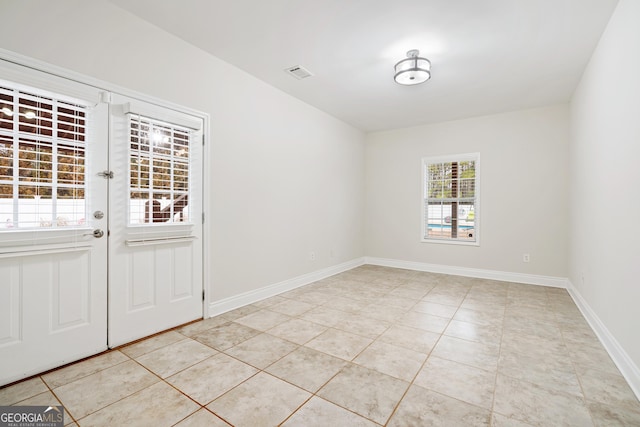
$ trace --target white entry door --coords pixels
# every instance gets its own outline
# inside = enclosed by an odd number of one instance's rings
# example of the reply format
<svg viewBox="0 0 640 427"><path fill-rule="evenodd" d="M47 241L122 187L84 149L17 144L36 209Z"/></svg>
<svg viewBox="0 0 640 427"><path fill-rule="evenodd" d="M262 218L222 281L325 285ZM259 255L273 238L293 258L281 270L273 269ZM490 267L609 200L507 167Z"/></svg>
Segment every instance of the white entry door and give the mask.
<svg viewBox="0 0 640 427"><path fill-rule="evenodd" d="M109 262L109 346L113 347L203 317L202 253L202 119L182 113L114 94L110 107L110 168L114 176L110 179Z"/></svg>
<svg viewBox="0 0 640 427"><path fill-rule="evenodd" d="M100 352L107 349L107 199L108 181L101 174L107 167L107 139L108 105L101 102L98 90L0 61L0 385Z"/></svg>

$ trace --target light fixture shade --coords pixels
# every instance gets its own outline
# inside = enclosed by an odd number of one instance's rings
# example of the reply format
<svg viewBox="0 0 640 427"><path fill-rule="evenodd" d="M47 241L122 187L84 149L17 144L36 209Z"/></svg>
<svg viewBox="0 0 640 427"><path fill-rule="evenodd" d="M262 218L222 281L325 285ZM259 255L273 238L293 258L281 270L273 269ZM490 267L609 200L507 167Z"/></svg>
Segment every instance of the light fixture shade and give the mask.
<svg viewBox="0 0 640 427"><path fill-rule="evenodd" d="M417 50L411 50L407 52L407 58L398 62L395 66L395 71L394 80L398 83L404 85L414 85L422 83L430 79L431 75L430 69L431 65L429 59L418 57L419 51Z"/></svg>

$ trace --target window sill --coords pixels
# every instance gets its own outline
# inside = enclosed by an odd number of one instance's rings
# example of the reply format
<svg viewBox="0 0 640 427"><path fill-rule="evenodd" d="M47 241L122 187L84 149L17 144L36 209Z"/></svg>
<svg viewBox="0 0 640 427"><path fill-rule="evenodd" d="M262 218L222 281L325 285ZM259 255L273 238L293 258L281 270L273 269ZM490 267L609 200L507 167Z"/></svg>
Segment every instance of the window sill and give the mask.
<svg viewBox="0 0 640 427"><path fill-rule="evenodd" d="M479 242L478 240L474 241L464 241L448 239L428 239L422 238L420 243L425 243L446 244L450 245L471 246L480 246Z"/></svg>

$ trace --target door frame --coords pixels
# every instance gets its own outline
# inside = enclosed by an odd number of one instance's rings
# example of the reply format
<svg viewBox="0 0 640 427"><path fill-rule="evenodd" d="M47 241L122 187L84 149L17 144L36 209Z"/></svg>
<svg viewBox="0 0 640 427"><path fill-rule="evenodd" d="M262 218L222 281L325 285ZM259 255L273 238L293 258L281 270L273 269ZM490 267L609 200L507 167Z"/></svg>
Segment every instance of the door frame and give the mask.
<svg viewBox="0 0 640 427"><path fill-rule="evenodd" d="M203 122L202 173L202 210L203 214L202 233L202 271L203 315L205 319L210 317L210 304L209 300L210 290L205 284L210 283L211 269L208 260L211 254L209 236L211 236L211 220L208 209L211 199L207 185L210 180L210 172L209 168L211 155L210 143L211 119L208 113L165 100L127 88L71 70L23 55L5 49L0 47L0 59L18 65L33 69L51 75L96 88L105 92L105 97L110 97L110 93L115 93L142 101L189 114L201 118ZM102 100L108 102L109 98Z"/></svg>

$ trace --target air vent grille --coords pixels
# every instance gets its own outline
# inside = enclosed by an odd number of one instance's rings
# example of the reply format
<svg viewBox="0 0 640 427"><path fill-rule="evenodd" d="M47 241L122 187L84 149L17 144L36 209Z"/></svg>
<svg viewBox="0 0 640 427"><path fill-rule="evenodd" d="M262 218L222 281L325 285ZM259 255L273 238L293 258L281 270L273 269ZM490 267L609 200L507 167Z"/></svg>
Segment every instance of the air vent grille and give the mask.
<svg viewBox="0 0 640 427"><path fill-rule="evenodd" d="M300 80L313 76L313 75L310 71L299 65L295 65L297 66L290 67L284 70L286 72L290 75Z"/></svg>

